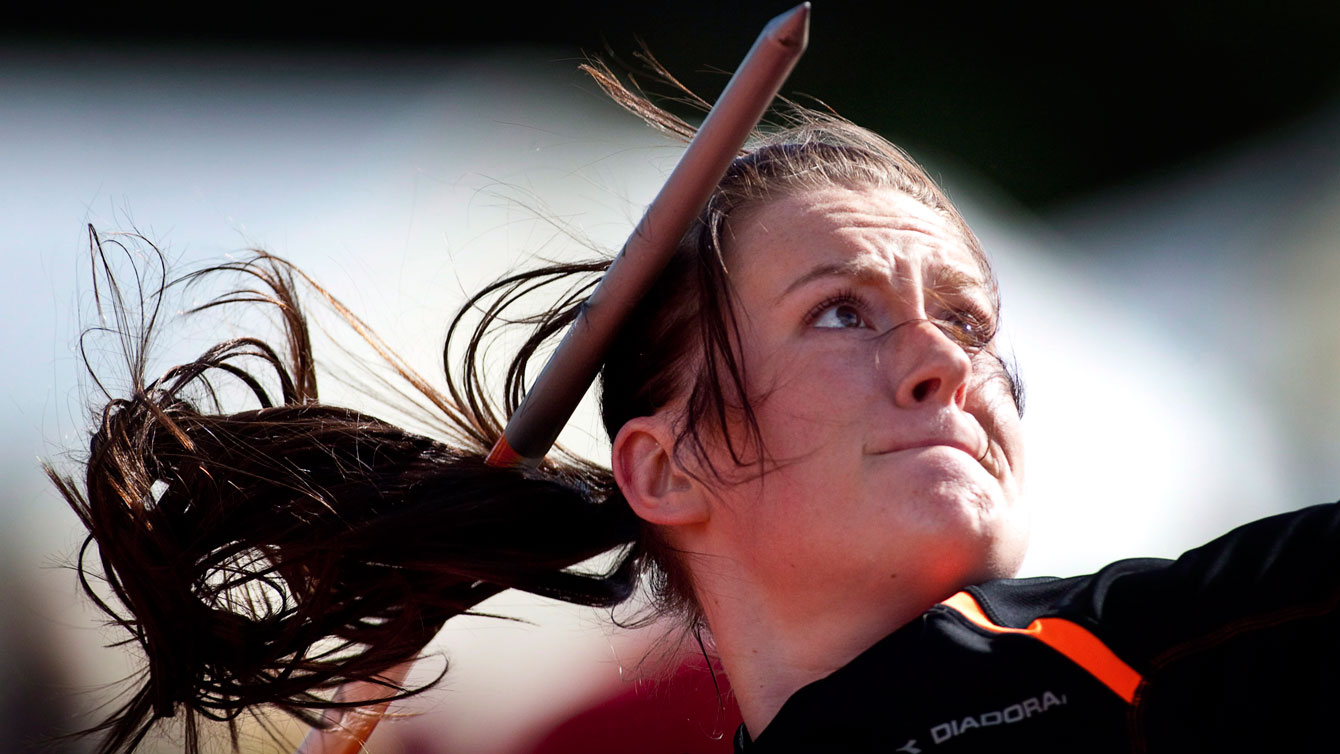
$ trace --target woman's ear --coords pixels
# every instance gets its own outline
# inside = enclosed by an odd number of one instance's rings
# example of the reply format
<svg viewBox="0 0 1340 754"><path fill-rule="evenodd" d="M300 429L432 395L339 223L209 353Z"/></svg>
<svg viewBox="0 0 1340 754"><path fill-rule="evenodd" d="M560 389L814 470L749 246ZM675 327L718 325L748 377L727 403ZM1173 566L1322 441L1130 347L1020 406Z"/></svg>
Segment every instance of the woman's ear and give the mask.
<svg viewBox="0 0 1340 754"><path fill-rule="evenodd" d="M634 418L624 424L613 441L612 465L615 481L636 515L650 523L670 526L704 523L709 517L709 510L699 485L680 466L674 455L674 435L664 415Z"/></svg>

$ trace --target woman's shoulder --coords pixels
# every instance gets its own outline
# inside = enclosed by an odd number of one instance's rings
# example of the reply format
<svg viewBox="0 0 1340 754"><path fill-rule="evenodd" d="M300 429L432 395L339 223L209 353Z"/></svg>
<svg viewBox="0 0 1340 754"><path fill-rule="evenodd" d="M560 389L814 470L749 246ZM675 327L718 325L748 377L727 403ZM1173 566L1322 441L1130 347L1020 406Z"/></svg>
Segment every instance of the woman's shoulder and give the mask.
<svg viewBox="0 0 1340 754"><path fill-rule="evenodd" d="M736 751L756 753L820 751L838 752L976 750L1089 751L1128 750L1128 736L1199 746L1209 741L1253 740L1303 714L1294 699L1334 700L1340 690L1335 636L1340 635L1340 503L1298 510L1247 524L1175 560L1143 559L1120 560L1088 576L996 580L969 587L888 636L831 675L796 692L756 742L742 734ZM1245 711L1229 725L1221 717L1229 703ZM1282 691L1281 673L1308 676ZM1308 727L1294 725L1292 733L1306 740ZM1183 710L1187 699L1195 699L1200 712Z"/></svg>
<svg viewBox="0 0 1340 754"><path fill-rule="evenodd" d="M968 751L987 746L994 751L1011 750L1104 752L1107 744L1092 731L1119 731L1124 708L1121 701L1082 669L1044 645L1018 633L986 631L948 605L938 605L890 635L829 676L796 692L756 742L741 734L736 751L763 754L786 752L865 752ZM1025 579L992 583L988 590L1013 597L1029 594L1024 603L1064 586L1065 579Z"/></svg>

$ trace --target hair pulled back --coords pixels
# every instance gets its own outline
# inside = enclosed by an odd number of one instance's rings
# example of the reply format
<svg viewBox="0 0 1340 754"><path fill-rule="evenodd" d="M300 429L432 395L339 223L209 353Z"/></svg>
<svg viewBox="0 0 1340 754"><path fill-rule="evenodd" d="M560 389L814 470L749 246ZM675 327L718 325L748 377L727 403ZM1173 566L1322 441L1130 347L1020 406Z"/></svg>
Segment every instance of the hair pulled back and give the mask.
<svg viewBox="0 0 1340 754"><path fill-rule="evenodd" d="M584 605L613 606L635 589L634 553L604 574L573 571L569 567L632 541L638 531L630 511L605 504L607 478L572 464L531 470L495 470L482 462L496 426L446 411L454 431L447 443L414 434L374 417L319 402L310 339L290 264L260 252L250 261L214 267L181 282L232 272L251 283L201 308L243 302L277 309L285 334L283 352L254 337L227 340L151 382L142 377L148 340L166 285L148 294L145 305L123 300L116 279L107 277L111 310L132 371L129 395L110 400L98 415L82 484L47 470L89 532L77 564L84 589L147 659L147 670L117 709L92 731L106 731L99 752L131 751L158 719L184 713L187 751L198 750L198 718L234 723L243 712L267 704L319 725L335 688L351 680L365 680L415 656L448 619L509 587ZM219 405L230 381L242 384L253 406L227 412ZM92 234L93 252L106 271L106 253L128 250L122 240ZM429 399L448 407L448 398L430 390ZM143 322L131 321L131 311L148 311ZM412 692L390 685L387 698Z"/></svg>
<svg viewBox="0 0 1340 754"><path fill-rule="evenodd" d="M694 624L700 619L686 572L653 528L635 519L605 466L557 450L537 469L493 469L482 460L525 393L532 359L573 321L608 260L546 266L509 275L472 296L452 322L444 349L447 385L439 391L397 358L349 310L283 260L259 251L253 259L193 273L185 282L226 274L241 276L244 285L200 308L237 304L272 307L280 316L284 349L249 336L225 341L152 381L146 378L146 348L167 283L126 301L109 272L105 275L131 377L128 394L109 398L96 421L82 483L47 470L89 532L78 563L83 589L146 657L147 669L119 707L90 732L105 732L99 752L132 751L159 718L183 715L188 752L198 750L197 720L225 720L236 738L240 714L270 705L318 726L337 686L376 675L415 656L447 620L505 589L519 589L583 605L612 606L626 599L644 576L659 607ZM684 396L675 451L707 464L707 438L723 437L736 465L748 465L762 446L734 343L738 336L728 270L731 216L745 208L821 187L894 188L948 218L989 274L977 240L933 180L896 146L835 116L792 106L780 114L781 127L758 137L736 160L661 278L624 327L601 372L601 418L611 437L632 417L654 414ZM320 402L308 328L295 280L307 286L349 322L440 415L443 440L417 435L374 417ZM666 132L688 137L693 129L597 67L588 70L615 100ZM518 326L528 333L507 367L500 399L487 378L483 354L499 332ZM100 237L90 229L93 255L106 272L108 249L129 252L121 239ZM573 566L612 549L619 553L605 572L576 571ZM223 406L223 382L243 385L251 406ZM742 418L750 433L742 446L727 429ZM387 698L418 692L388 683ZM537 296L550 302L534 313Z"/></svg>

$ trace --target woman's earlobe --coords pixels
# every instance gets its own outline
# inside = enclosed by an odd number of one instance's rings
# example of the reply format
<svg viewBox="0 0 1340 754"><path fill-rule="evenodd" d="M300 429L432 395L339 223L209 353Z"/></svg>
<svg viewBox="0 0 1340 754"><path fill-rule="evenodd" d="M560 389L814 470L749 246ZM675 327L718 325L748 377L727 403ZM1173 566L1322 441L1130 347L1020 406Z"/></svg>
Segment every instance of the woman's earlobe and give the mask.
<svg viewBox="0 0 1340 754"><path fill-rule="evenodd" d="M674 436L661 416L636 417L624 424L613 441L612 463L615 481L636 515L650 523L669 526L703 523L710 516L704 495L691 476L682 469L674 455Z"/></svg>

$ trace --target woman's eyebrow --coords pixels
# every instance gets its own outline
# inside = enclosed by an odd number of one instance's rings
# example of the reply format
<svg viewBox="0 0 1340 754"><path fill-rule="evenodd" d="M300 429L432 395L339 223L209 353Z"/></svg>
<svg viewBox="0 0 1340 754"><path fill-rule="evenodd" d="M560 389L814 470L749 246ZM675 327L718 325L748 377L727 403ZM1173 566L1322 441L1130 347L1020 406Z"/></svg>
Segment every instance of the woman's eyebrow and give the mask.
<svg viewBox="0 0 1340 754"><path fill-rule="evenodd" d="M816 280L829 277L834 277L869 283L887 280L888 272L884 266L876 264L864 259L849 259L838 262L822 264L811 269L794 280L779 294L776 300L780 301L795 291Z"/></svg>
<svg viewBox="0 0 1340 754"><path fill-rule="evenodd" d="M984 290L988 288L986 281L980 277L955 267L937 266L927 276L926 287L939 292L968 290L977 289Z"/></svg>

